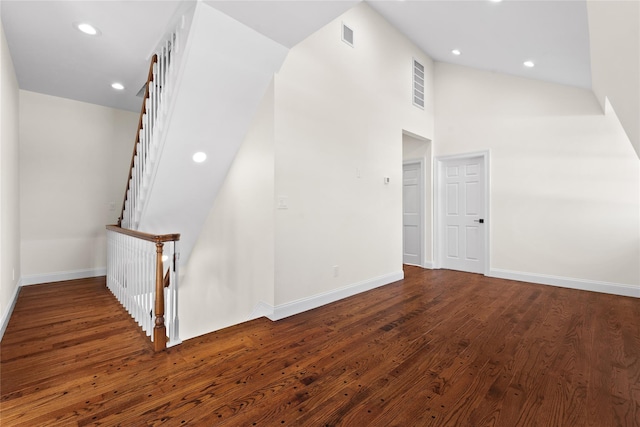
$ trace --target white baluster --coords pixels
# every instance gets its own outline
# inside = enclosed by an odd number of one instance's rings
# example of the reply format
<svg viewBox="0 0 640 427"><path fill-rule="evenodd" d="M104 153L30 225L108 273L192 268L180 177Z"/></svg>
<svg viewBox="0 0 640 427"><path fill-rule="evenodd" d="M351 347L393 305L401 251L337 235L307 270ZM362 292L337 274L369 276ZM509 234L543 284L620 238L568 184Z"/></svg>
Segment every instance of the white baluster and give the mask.
<svg viewBox="0 0 640 427"><path fill-rule="evenodd" d="M135 157L134 158L134 166L132 170L132 184L131 182L132 190L132 202L134 214L137 206L138 197L137 196L137 190L138 192L137 183L137 174L138 170L137 161L138 160L137 156Z"/></svg>
<svg viewBox="0 0 640 427"><path fill-rule="evenodd" d="M155 85L152 79L149 83L149 89L148 108L147 112L148 116L148 122L149 128L148 133L150 138L153 139L155 117L154 116L154 101ZM155 64L154 67L155 70Z"/></svg>
<svg viewBox="0 0 640 427"><path fill-rule="evenodd" d="M140 324L141 310L139 306L138 299L139 287L138 260L138 255L140 243L139 239L133 239L132 244L133 255L132 256L132 263L134 267L133 277L134 281L134 287L132 291L132 308L135 314L136 321Z"/></svg>
<svg viewBox="0 0 640 427"><path fill-rule="evenodd" d="M135 299L137 288L137 281L136 254L137 239L128 238L128 243L130 250L129 261L131 270L129 275L131 284L128 288L129 303L129 310L134 319L138 322L139 315Z"/></svg>
<svg viewBox="0 0 640 427"><path fill-rule="evenodd" d="M144 250L142 254L141 262L143 263L144 269L144 274L143 279L141 283L142 288L141 297L141 302L144 306L144 319L145 331L148 335L152 337L151 317L150 312L151 312L151 308L149 304L148 293L148 287L149 279L150 275L148 262L149 256L150 247L153 246L153 243L145 240L144 245Z"/></svg>
<svg viewBox="0 0 640 427"><path fill-rule="evenodd" d="M158 63L158 68L157 91L157 120L161 117L160 111L160 107L163 102L163 91L164 79L163 75L164 71L164 59L162 53L162 49L161 47Z"/></svg>
<svg viewBox="0 0 640 427"><path fill-rule="evenodd" d="M155 321L155 276L157 259L156 252L156 248L155 243L151 243L149 247L149 263L150 269L146 283L147 287L146 289L147 303L149 308L149 312L153 315L148 317L149 325L149 331L152 338L153 338L153 334L151 333L153 329Z"/></svg>
<svg viewBox="0 0 640 427"><path fill-rule="evenodd" d="M153 110L152 108L153 120L153 127L152 131L155 132L155 126L157 122L157 98L158 86L159 75L158 77L159 66L157 62L153 65L153 84L152 82L153 89L152 102Z"/></svg>
<svg viewBox="0 0 640 427"><path fill-rule="evenodd" d="M166 104L165 100L167 100L166 94L167 82L167 71L168 63L167 59L168 53L168 40L162 48L162 80L161 107L161 113L163 118L166 111Z"/></svg>
<svg viewBox="0 0 640 427"><path fill-rule="evenodd" d="M165 323L167 335L171 341L171 331L173 310L172 309L172 304L171 287L163 288L163 295L165 302ZM167 261L165 265L166 270L165 274L169 276L169 286L173 285L172 284L172 279L171 275L173 260L172 251L173 253L173 247L172 242L167 242L164 247L165 249L165 254L167 257Z"/></svg>
<svg viewBox="0 0 640 427"><path fill-rule="evenodd" d="M144 275L143 263L146 241L136 239L137 247L136 261L139 267L139 273L137 277L136 291L137 311L137 321L146 334L146 325L145 321L147 314L143 299L144 287Z"/></svg>
<svg viewBox="0 0 640 427"><path fill-rule="evenodd" d="M171 319L171 331L170 342L174 345L180 343L179 334L178 300L178 296L179 284L178 280L179 276L179 245L177 241L172 242L173 252L172 260L174 260L173 264L172 278L170 286L172 298L171 299L172 312Z"/></svg>
<svg viewBox="0 0 640 427"><path fill-rule="evenodd" d="M114 283L114 293L119 302L120 300L120 289L122 281L122 256L119 237L119 233L113 236L114 240L114 244L116 248L116 283Z"/></svg>
<svg viewBox="0 0 640 427"><path fill-rule="evenodd" d="M139 301L141 309L141 324L146 325L146 320L148 317L148 312L146 307L144 303L144 283L146 279L146 273L144 267L146 247L148 243L147 241L140 241L140 249L138 261L140 266L139 289ZM144 330L148 332L148 326L142 326Z"/></svg>
<svg viewBox="0 0 640 427"><path fill-rule="evenodd" d="M129 312L129 302L127 298L127 294L130 283L128 283L128 278L130 273L129 268L129 261L130 257L126 240L126 236L123 235L121 238L122 249L123 255L123 272L121 292L121 302L127 311Z"/></svg>
<svg viewBox="0 0 640 427"><path fill-rule="evenodd" d="M116 296L119 302L122 304L122 291L124 276L124 265L125 254L123 253L122 240L121 234L116 237L116 242L118 249L118 282L116 292Z"/></svg>

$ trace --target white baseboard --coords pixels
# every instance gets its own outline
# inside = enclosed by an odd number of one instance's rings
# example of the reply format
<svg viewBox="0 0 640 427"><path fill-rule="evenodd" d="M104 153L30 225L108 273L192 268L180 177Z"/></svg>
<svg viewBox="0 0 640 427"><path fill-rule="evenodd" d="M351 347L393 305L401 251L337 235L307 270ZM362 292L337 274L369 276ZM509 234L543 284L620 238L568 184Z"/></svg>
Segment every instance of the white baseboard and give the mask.
<svg viewBox="0 0 640 427"><path fill-rule="evenodd" d="M274 307L271 305L260 300L249 316L248 320L256 319L261 317L265 317L272 318L274 311Z"/></svg>
<svg viewBox="0 0 640 427"><path fill-rule="evenodd" d="M11 300L9 304L0 321L0 342L2 339L17 301L19 292L22 285L22 279L19 279L17 284L11 297Z"/></svg>
<svg viewBox="0 0 640 427"><path fill-rule="evenodd" d="M270 319L275 321L319 307L342 299L403 279L405 275L403 271L396 272L370 279L352 284L342 288L330 291L276 306L274 308L272 314L267 316Z"/></svg>
<svg viewBox="0 0 640 427"><path fill-rule="evenodd" d="M554 276L532 273L527 273L498 269L491 269L487 276L492 277L533 283L589 291L640 298L640 286L603 282L581 279Z"/></svg>
<svg viewBox="0 0 640 427"><path fill-rule="evenodd" d="M70 280L85 278L104 276L106 275L106 268L100 268L96 269L91 269L67 271L51 273L28 275L22 277L22 286Z"/></svg>

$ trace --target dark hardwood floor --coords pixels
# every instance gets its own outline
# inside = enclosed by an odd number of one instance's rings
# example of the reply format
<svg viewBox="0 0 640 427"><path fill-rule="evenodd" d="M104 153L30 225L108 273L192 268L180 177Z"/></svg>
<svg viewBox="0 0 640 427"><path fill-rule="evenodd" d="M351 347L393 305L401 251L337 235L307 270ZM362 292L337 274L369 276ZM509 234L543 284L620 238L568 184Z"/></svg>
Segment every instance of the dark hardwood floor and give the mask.
<svg viewBox="0 0 640 427"><path fill-rule="evenodd" d="M405 267L405 280L274 323L262 318L187 341L163 353L155 353L104 284L104 279L89 279L23 288L0 347L1 426L101 425L112 426L176 425L205 426L563 426L640 426L640 299L629 298L486 278L480 275Z"/></svg>

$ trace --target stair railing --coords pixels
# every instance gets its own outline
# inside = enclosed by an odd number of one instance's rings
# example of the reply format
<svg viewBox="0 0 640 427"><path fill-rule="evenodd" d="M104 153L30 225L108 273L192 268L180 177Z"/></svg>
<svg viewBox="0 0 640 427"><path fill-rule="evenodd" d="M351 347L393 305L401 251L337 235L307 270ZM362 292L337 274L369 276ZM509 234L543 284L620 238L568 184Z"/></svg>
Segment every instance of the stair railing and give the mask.
<svg viewBox="0 0 640 427"><path fill-rule="evenodd" d="M155 351L160 351L166 348L180 343L179 334L178 303L178 275L179 255L178 248L179 234L153 235L112 225L107 225L107 286L114 295L151 339Z"/></svg>
<svg viewBox="0 0 640 427"><path fill-rule="evenodd" d="M121 211L118 221L119 226L130 229L138 229L139 222L154 163L157 159L159 148L159 139L158 135L166 115L172 83L177 72L176 67L177 59L176 54L180 49L180 26L168 38L152 57L148 73L144 96L139 119L126 189Z"/></svg>

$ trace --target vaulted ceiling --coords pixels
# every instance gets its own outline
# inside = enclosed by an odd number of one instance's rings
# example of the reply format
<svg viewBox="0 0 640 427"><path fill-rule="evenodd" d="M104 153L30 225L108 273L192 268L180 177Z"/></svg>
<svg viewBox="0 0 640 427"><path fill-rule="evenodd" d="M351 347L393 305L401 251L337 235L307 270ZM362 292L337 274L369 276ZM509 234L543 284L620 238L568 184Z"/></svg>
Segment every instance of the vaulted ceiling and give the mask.
<svg viewBox="0 0 640 427"><path fill-rule="evenodd" d="M136 95L144 83L152 50L167 30L169 25L192 1L119 1L36 1L2 0L0 10L4 29L21 89L63 97L133 111L139 111L141 101ZM590 88L591 81L586 1L505 0L500 2L485 0L459 1L426 1L370 0L366 2L435 60L580 87ZM288 47L293 46L356 4L359 0L327 1L226 1L206 0L205 2ZM92 37L79 32L73 23L89 22L99 29L100 36ZM124 91L115 91L110 85L117 81L125 86ZM527 68L522 63L528 60L535 62L534 68ZM456 48L462 53L457 56L451 53Z"/></svg>

